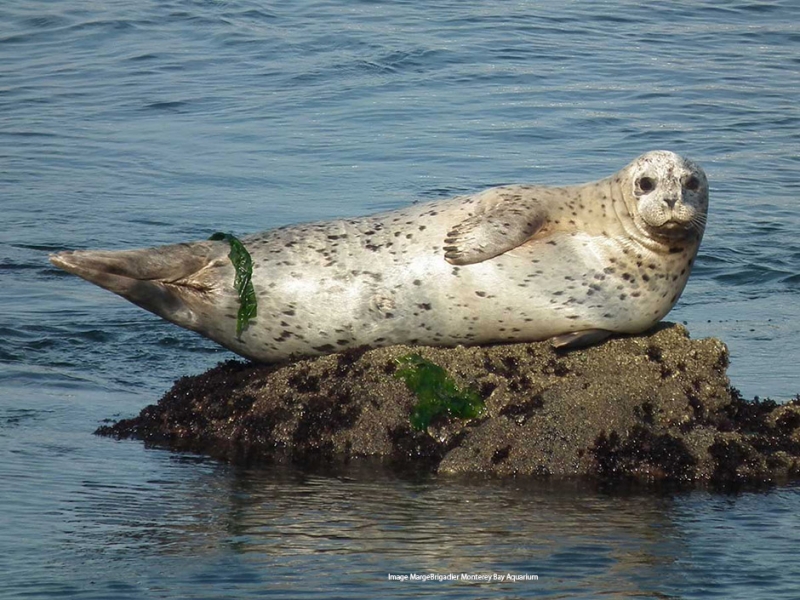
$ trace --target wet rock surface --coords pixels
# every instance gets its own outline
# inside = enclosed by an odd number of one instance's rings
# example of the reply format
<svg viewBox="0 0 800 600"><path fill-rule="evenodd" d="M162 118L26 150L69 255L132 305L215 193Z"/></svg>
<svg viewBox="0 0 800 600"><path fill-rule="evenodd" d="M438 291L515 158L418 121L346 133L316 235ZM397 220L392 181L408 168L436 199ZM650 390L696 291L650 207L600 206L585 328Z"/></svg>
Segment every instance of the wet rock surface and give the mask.
<svg viewBox="0 0 800 600"><path fill-rule="evenodd" d="M299 462L346 461L366 456L381 457L392 466L450 474L589 476L603 480L629 479L692 482L752 482L784 480L800 475L800 402L783 403L744 401L727 380L728 352L718 339L691 340L683 326L665 323L644 335L613 339L592 348L558 352L547 342L476 347L440 348L398 346L359 350L281 365L260 365L230 360L199 376L181 378L157 405L147 406L139 416L100 428L97 433L209 454L232 462L291 461ZM458 384L478 391L487 406L482 417L467 421L437 417L425 431L414 431L408 418L417 398L395 375L398 359L413 352L443 367Z"/></svg>

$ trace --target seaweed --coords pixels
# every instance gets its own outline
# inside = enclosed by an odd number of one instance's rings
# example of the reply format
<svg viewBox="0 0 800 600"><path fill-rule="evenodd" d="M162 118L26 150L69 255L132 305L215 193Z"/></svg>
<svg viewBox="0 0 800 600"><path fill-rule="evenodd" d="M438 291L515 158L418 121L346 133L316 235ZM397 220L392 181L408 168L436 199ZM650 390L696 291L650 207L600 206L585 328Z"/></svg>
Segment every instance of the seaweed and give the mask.
<svg viewBox="0 0 800 600"><path fill-rule="evenodd" d="M228 256L235 269L235 275L234 286L238 294L240 307L237 314L236 333L238 338L249 325L249 321L257 316L257 301L252 281L252 260L249 253L239 239L229 233L216 232L209 239L213 241L220 241L225 240L229 242L231 250Z"/></svg>
<svg viewBox="0 0 800 600"><path fill-rule="evenodd" d="M417 397L417 401L411 413L410 419L412 427L418 431L426 430L433 418L442 415L463 419L469 419L481 416L485 410L485 405L479 393L470 388L461 389L443 368L417 354L409 354L395 360L399 367L393 376L404 381L407 386Z"/></svg>

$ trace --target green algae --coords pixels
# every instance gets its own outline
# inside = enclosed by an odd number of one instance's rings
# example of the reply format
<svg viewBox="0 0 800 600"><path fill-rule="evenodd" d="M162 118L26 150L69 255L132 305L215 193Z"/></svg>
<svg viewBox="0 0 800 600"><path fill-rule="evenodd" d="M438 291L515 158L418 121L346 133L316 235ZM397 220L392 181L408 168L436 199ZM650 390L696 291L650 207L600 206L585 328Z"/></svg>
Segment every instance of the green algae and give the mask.
<svg viewBox="0 0 800 600"><path fill-rule="evenodd" d="M231 250L228 256L235 269L235 275L234 286L238 294L240 306L237 315L236 334L239 338L249 324L250 320L257 316L257 301L252 281L252 260L249 253L239 239L229 233L216 232L209 239L213 241L220 241L224 240L229 242Z"/></svg>
<svg viewBox="0 0 800 600"><path fill-rule="evenodd" d="M409 354L396 359L399 367L395 373L395 377L404 381L409 389L417 396L417 402L412 411L410 419L413 428L418 431L426 430L433 418L442 415L463 419L471 419L482 415L485 410L485 405L479 394L470 388L461 389L442 367L416 354Z"/></svg>

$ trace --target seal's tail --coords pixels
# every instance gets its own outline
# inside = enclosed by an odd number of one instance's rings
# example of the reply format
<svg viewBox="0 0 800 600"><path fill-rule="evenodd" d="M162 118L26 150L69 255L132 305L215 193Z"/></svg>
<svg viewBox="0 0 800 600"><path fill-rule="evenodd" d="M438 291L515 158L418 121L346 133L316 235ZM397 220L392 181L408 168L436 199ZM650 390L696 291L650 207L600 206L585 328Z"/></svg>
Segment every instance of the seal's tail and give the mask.
<svg viewBox="0 0 800 600"><path fill-rule="evenodd" d="M117 294L145 309L183 327L200 331L199 315L208 311L208 295L218 291L218 277L209 276L212 269L226 266L228 244L217 242L198 242L196 243L171 245L148 249L121 251L69 251L51 255L49 260L56 266Z"/></svg>

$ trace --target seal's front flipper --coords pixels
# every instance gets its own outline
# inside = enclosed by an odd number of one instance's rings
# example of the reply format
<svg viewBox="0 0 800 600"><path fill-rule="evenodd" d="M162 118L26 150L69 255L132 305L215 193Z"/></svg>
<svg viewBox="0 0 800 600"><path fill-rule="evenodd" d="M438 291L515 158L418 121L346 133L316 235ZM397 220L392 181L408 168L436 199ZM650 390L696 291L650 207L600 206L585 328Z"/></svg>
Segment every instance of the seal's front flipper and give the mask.
<svg viewBox="0 0 800 600"><path fill-rule="evenodd" d="M52 264L123 297L143 308L183 327L199 330L198 314L203 311L203 305L209 302L207 296L216 291L214 282L220 278L208 276L211 269L230 267L227 258L228 244L223 242L200 242L196 243L172 245L149 249L122 251L77 251L63 252L49 256Z"/></svg>
<svg viewBox="0 0 800 600"><path fill-rule="evenodd" d="M477 207L474 215L459 223L449 231L444 241L445 259L450 263L456 265L467 265L481 262L509 251L525 243L539 231L546 221L545 211L539 202L533 197L523 197L523 190L510 187L490 189L476 197Z"/></svg>
<svg viewBox="0 0 800 600"><path fill-rule="evenodd" d="M595 344L605 339L614 332L601 329L589 329L587 330L579 331L561 335L551 338L551 342L554 347L561 349L567 349L583 347Z"/></svg>

